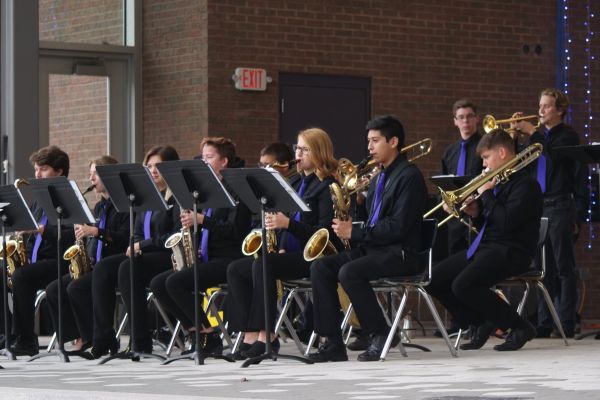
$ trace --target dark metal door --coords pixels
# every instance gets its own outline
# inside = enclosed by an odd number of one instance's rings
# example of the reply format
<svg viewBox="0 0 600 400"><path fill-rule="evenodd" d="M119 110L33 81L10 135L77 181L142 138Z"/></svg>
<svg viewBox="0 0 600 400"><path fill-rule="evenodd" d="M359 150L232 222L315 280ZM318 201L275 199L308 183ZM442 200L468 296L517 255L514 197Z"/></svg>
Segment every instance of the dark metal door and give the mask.
<svg viewBox="0 0 600 400"><path fill-rule="evenodd" d="M312 127L319 127L325 130L331 137L336 158L345 157L356 163L367 155L365 126L370 117L370 78L305 74L296 74L280 73L279 78L280 97L279 124L279 140L291 144L296 143L297 135L300 130Z"/></svg>

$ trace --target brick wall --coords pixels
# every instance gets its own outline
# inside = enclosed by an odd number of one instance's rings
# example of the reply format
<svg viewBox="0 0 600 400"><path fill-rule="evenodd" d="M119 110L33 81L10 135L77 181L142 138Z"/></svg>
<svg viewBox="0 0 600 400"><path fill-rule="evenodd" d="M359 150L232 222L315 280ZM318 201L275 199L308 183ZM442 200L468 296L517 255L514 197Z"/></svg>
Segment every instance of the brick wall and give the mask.
<svg viewBox="0 0 600 400"><path fill-rule="evenodd" d="M207 103L206 56L207 47L206 38L206 1L173 0L166 2L162 0L145 0L143 4L143 39L142 44L143 58L143 106L144 150L148 149L154 145L169 143L175 147L182 158L189 158L200 153L199 144L202 137L206 136L208 121Z"/></svg>

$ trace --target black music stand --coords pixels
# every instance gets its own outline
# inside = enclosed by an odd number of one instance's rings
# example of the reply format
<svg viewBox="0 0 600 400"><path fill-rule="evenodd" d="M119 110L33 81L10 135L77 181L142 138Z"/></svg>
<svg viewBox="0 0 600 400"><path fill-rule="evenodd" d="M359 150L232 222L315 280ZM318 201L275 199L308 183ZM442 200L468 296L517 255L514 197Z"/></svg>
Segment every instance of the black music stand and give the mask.
<svg viewBox="0 0 600 400"><path fill-rule="evenodd" d="M583 164L600 164L600 144L593 144L591 145L563 146L555 148L555 151L559 153ZM578 335L573 339L578 340L594 335L596 340L600 340L600 330L594 330L583 334ZM599 181L600 179L600 173L599 175Z"/></svg>
<svg viewBox="0 0 600 400"><path fill-rule="evenodd" d="M110 196L111 201L118 212L129 212L130 231L129 244L130 280L131 303L130 316L130 337L131 345L129 350L112 355L101 360L98 364L103 364L114 359L130 359L137 362L142 358L156 358L164 361L165 357L155 354L150 354L136 351L134 314L135 316L134 285L135 274L134 235L134 211L160 211L169 209L166 202L155 185L147 168L140 164L120 164L97 166L96 171Z"/></svg>
<svg viewBox="0 0 600 400"><path fill-rule="evenodd" d="M271 345L271 333L269 311L269 298L267 290L267 251L265 217L265 212L287 212L310 211L310 209L303 201L295 191L279 173L273 169L257 168L249 168L245 169L228 169L221 171L224 179L253 213L261 212L262 232L262 251L264 299L264 311L266 338L266 352L259 356L248 359L243 363L242 367L260 363L263 359L270 359L276 361L278 357L300 361L309 364L314 363L307 358L273 353Z"/></svg>
<svg viewBox="0 0 600 400"><path fill-rule="evenodd" d="M197 209L236 207L236 202L226 190L210 166L200 159L190 160L167 161L157 164L157 168L171 190L181 209L193 210L193 216L197 214ZM213 354L205 354L201 352L200 345L199 295L198 286L198 229L197 219L194 217L193 238L192 244L194 257L193 265L194 285L194 298L195 353L171 358L163 362L163 366L178 360L194 360L196 365L203 365L205 358L210 357L235 362L231 357Z"/></svg>
<svg viewBox="0 0 600 400"><path fill-rule="evenodd" d="M13 231L29 231L37 229L37 223L22 195L18 189L12 185L0 186L0 221L2 232L2 265L4 310L5 347L0 354L4 355L10 360L15 360L16 358L10 351L10 338L8 310L8 285L6 247L6 227Z"/></svg>
<svg viewBox="0 0 600 400"><path fill-rule="evenodd" d="M64 344L62 338L62 287L61 283L62 275L62 259L63 253L61 247L61 229L63 224L87 223L91 224L95 223L95 219L75 182L69 180L63 176L40 179L33 179L29 181L32 189L32 193L34 197L38 202L47 216L49 223L55 223L57 227L57 261L58 297L58 325L57 330L58 348L57 352L39 353L28 360L29 362L52 355L58 355L59 359L64 362L69 362L69 358L64 348ZM75 353L72 355L79 355L85 358L85 356Z"/></svg>

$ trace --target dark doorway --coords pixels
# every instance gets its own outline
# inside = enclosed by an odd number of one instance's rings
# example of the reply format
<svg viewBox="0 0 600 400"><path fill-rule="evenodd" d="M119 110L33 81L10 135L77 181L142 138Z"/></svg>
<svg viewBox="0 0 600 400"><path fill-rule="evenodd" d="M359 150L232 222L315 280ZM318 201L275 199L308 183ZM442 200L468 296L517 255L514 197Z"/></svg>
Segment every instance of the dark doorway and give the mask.
<svg viewBox="0 0 600 400"><path fill-rule="evenodd" d="M327 131L332 140L336 158L345 157L356 163L368 155L365 126L370 117L370 78L305 74L280 73L279 78L280 107L279 114L279 137L281 141L292 144L296 143L297 133L301 130L311 127L319 127Z"/></svg>

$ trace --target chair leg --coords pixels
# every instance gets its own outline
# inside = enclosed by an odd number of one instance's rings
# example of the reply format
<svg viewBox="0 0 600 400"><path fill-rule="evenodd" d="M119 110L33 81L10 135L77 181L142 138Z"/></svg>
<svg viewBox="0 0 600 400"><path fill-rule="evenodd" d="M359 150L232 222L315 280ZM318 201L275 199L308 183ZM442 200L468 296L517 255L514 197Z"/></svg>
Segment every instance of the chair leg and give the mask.
<svg viewBox="0 0 600 400"><path fill-rule="evenodd" d="M521 317L523 314L523 312L526 301L530 292L530 283L526 281L523 283L525 284L525 288L524 293L520 302L517 308L517 312Z"/></svg>
<svg viewBox="0 0 600 400"><path fill-rule="evenodd" d="M460 342L462 338L463 331L460 327L456 335L456 339L454 344L454 348L456 352L459 348Z"/></svg>
<svg viewBox="0 0 600 400"><path fill-rule="evenodd" d="M308 344L305 351L304 355L307 356L308 356L311 349L314 343L317 338L317 335L315 331L313 330L309 339Z"/></svg>
<svg viewBox="0 0 600 400"><path fill-rule="evenodd" d="M222 335L228 344L231 349L233 346L233 342L218 312L218 310L215 304L215 300L218 296L225 295L220 291L216 291L209 297L206 309L206 313L210 312L216 320L220 331L221 331Z"/></svg>
<svg viewBox="0 0 600 400"><path fill-rule="evenodd" d="M380 360L384 361L391 346L391 343L396 333L407 299L408 296L406 290L403 296L402 296L400 304L397 310L385 343L380 356ZM406 351L402 343L399 344L401 353L404 357L408 357Z"/></svg>
<svg viewBox="0 0 600 400"><path fill-rule="evenodd" d="M182 328L181 323L178 319L177 322L174 328L174 331L172 335L166 350L166 356L169 357L171 353L177 338Z"/></svg>
<svg viewBox="0 0 600 400"><path fill-rule="evenodd" d="M551 298L543 282L539 281L537 283L538 288L542 291L547 306L551 314L555 324L557 327L565 344L565 347L569 345L560 320L557 313Z"/></svg>
<svg viewBox="0 0 600 400"><path fill-rule="evenodd" d="M152 292L148 292L147 301L152 301L160 315L163 320L167 326L168 330L173 336L175 333L174 327L170 320L170 319ZM184 344L178 336L176 336L176 341L179 347L184 349Z"/></svg>
<svg viewBox="0 0 600 400"><path fill-rule="evenodd" d="M422 294L439 329L447 345L452 356L456 358L457 354L456 350L451 343L446 330L431 298L424 288L420 286L417 290Z"/></svg>
<svg viewBox="0 0 600 400"><path fill-rule="evenodd" d="M46 350L48 351L46 352L51 352L55 345L57 340L57 334L55 331L51 339L51 340L48 345Z"/></svg>
<svg viewBox="0 0 600 400"><path fill-rule="evenodd" d="M127 323L128 319L128 313L125 313L121 322L115 336L118 341Z"/></svg>

